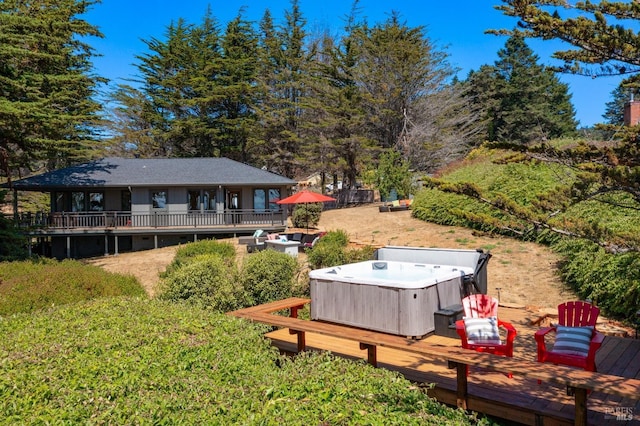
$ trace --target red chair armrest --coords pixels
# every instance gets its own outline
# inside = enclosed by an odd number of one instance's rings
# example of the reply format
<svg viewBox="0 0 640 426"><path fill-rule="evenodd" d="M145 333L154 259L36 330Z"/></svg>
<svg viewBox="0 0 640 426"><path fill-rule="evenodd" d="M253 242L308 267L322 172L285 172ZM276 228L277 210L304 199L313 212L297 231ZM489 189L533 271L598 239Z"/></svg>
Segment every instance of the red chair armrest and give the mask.
<svg viewBox="0 0 640 426"><path fill-rule="evenodd" d="M588 358L595 359L595 355L596 351L600 348L603 342L605 335L597 331L594 331L594 333L590 342Z"/></svg>
<svg viewBox="0 0 640 426"><path fill-rule="evenodd" d="M517 334L517 332L514 326L510 323L505 321L499 320L498 321L498 326L504 328L507 332L506 342L512 343L514 340Z"/></svg>
<svg viewBox="0 0 640 426"><path fill-rule="evenodd" d="M551 332L556 332L556 327L544 327L542 328L541 328L537 331L536 332L534 337L537 342L540 343L544 344L544 339L547 334Z"/></svg>
<svg viewBox="0 0 640 426"><path fill-rule="evenodd" d="M457 320L455 324L456 326L456 331L459 336L461 339L461 344L463 348L467 348L468 344L467 341L465 325L463 320Z"/></svg>
<svg viewBox="0 0 640 426"><path fill-rule="evenodd" d="M603 342L605 335L597 331L594 331L594 334L591 340L591 342L590 344L594 346L597 345L598 349L600 347Z"/></svg>

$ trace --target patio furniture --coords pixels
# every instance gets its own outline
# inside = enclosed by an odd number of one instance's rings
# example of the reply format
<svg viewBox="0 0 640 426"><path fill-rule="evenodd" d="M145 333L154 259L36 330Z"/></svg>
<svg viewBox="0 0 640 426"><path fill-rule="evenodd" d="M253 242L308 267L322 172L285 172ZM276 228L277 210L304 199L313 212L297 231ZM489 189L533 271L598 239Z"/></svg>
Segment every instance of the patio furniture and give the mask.
<svg viewBox="0 0 640 426"><path fill-rule="evenodd" d="M484 294L472 294L462 299L463 310L465 315L462 320L456 321L456 330L461 339L463 348L509 357L513 357L513 346L515 338L517 334L516 330L512 324L498 319L498 299ZM500 334L500 328L506 330L506 338L503 343ZM508 377L512 377L510 372Z"/></svg>
<svg viewBox="0 0 640 426"><path fill-rule="evenodd" d="M546 362L581 368L587 371L597 371L595 361L596 352L600 347L604 339L604 335L595 329L596 323L600 310L590 303L582 301L570 301L558 305L558 325L542 328L536 332L535 337L537 345L537 362ZM544 339L552 331L556 336L553 346L549 349Z"/></svg>
<svg viewBox="0 0 640 426"><path fill-rule="evenodd" d="M288 254L294 257L298 257L298 248L300 243L296 241L284 240L266 240L266 247L281 252Z"/></svg>
<svg viewBox="0 0 640 426"><path fill-rule="evenodd" d="M325 235L326 235L326 232L321 232L317 234L308 234L303 238L301 246L304 249L310 248L314 247L317 242Z"/></svg>

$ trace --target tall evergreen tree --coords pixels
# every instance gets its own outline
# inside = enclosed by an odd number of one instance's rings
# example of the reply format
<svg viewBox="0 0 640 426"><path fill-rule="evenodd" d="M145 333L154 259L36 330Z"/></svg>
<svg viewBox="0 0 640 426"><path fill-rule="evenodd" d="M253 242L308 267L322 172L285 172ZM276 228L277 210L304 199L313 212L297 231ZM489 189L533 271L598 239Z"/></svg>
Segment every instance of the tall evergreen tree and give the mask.
<svg viewBox="0 0 640 426"><path fill-rule="evenodd" d="M633 87L629 87L623 84L620 84L611 92L612 100L605 104L605 113L602 115L606 123L617 126L620 126L624 124L624 105L632 99L636 100L640 100L640 88Z"/></svg>
<svg viewBox="0 0 640 426"><path fill-rule="evenodd" d="M131 85L119 85L112 98L117 104L114 114L116 118L114 143L120 146L124 143L134 144L136 155L157 155L170 157L217 156L227 155L235 151L227 139L221 138L219 120L222 114L221 102L224 95L220 81L222 56L221 39L217 22L208 9L200 25L187 24L182 18L168 26L165 39L152 38L144 41L150 53L137 56L140 78Z"/></svg>
<svg viewBox="0 0 640 426"><path fill-rule="evenodd" d="M249 162L251 146L257 138L257 120L255 111L259 100L259 90L256 85L258 69L257 35L249 23L240 14L228 24L222 42L222 59L220 65L220 74L217 82L220 87L221 101L220 115L216 123L219 129L218 136L220 146L225 143L229 147L225 151L225 156L244 162Z"/></svg>
<svg viewBox="0 0 640 426"><path fill-rule="evenodd" d="M91 59L95 55L93 49L82 38L89 36L102 37L97 28L80 18L96 1L61 0L56 2L41 0L29 1L5 0L0 3L0 154L3 174L9 179L21 168L30 169L39 167L46 161L49 168L54 168L91 157L96 144L98 127L100 123L100 104L95 100L98 85L106 81L93 75Z"/></svg>
<svg viewBox="0 0 640 426"><path fill-rule="evenodd" d="M354 76L354 69L358 62L356 43L352 33L356 27L355 2L353 10L347 21L344 34L337 44L334 37L326 33L321 36L311 50L316 53L313 61L315 65L309 85L310 94L306 106L308 111L306 115L307 121L311 123L311 139L315 142L310 148L310 166L314 165L326 175L332 176L335 184L342 177L343 188L355 186L357 178L364 170L364 164L370 161L376 151L376 143L369 135L366 108L361 90Z"/></svg>
<svg viewBox="0 0 640 426"><path fill-rule="evenodd" d="M305 50L306 22L301 12L298 0L292 0L290 10L285 11L285 25L279 30L275 27L270 13L266 11L260 25L260 45L263 50L261 54L260 82L265 96L259 111L259 119L263 129L264 142L261 152L262 160L269 169L288 177L294 177L301 168L304 140L301 128L301 119L303 111L303 101L306 95L305 85L309 70L308 56Z"/></svg>
<svg viewBox="0 0 640 426"><path fill-rule="evenodd" d="M576 130L575 112L571 103L567 85L560 82L553 72L538 63L539 58L526 44L521 36L515 35L507 40L505 47L498 52L499 58L491 68L485 67L481 73L472 76L474 84L490 87L491 92L483 95L483 101L488 102L487 111L491 114L488 135L491 140L524 143L546 140L561 136L571 135ZM483 83L481 79L488 79Z"/></svg>

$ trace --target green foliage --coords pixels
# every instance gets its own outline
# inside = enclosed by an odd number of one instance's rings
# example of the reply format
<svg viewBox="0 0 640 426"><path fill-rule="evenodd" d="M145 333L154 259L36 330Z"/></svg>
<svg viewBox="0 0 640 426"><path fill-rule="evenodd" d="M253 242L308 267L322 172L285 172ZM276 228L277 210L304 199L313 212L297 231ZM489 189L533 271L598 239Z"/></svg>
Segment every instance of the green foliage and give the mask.
<svg viewBox="0 0 640 426"><path fill-rule="evenodd" d="M262 250L246 258L242 266L241 279L244 289L248 296L249 305L257 305L287 298L294 295L295 290L300 268L296 259L285 253L278 252L274 250Z"/></svg>
<svg viewBox="0 0 640 426"><path fill-rule="evenodd" d="M302 203L295 206L292 215L292 223L294 227L301 228L314 227L318 225L323 208L322 203Z"/></svg>
<svg viewBox="0 0 640 426"><path fill-rule="evenodd" d="M125 296L129 295L140 296L145 294L144 290L134 277L110 273L97 266L86 265L74 260L65 260L61 262L51 260L40 259L40 260L8 262L0 262L0 316L5 316L23 312L30 312L55 306L104 297Z"/></svg>
<svg viewBox="0 0 640 426"><path fill-rule="evenodd" d="M503 160L509 158L505 151L482 149L475 151L469 159L450 171L444 171L439 179L426 180L430 186L417 194L412 205L412 214L420 219L442 224L462 226L548 244L565 258L561 271L564 279L582 297L594 300L608 316L633 321L639 302L637 268L640 255L638 251L611 250L612 247L624 248L630 242L637 241L640 235L640 212L632 207L635 201L625 192L610 193L573 205L564 205L563 191L571 187L577 177L574 169L544 162L512 163ZM567 146L567 141L552 141L555 146ZM584 238L570 238L570 234ZM543 221L544 214L551 216Z"/></svg>
<svg viewBox="0 0 640 426"><path fill-rule="evenodd" d="M341 229L330 231L329 230L315 245L336 245L340 247L345 247L348 245L349 239L348 235L346 231Z"/></svg>
<svg viewBox="0 0 640 426"><path fill-rule="evenodd" d="M564 281L571 285L583 298L591 300L609 315L626 320L633 325L637 320L636 313L640 304L640 253L611 254L591 242L580 240L564 239L554 245L554 249L563 255L565 260L561 268Z"/></svg>
<svg viewBox="0 0 640 426"><path fill-rule="evenodd" d="M471 100L484 106L488 140L494 141L508 141L512 143L528 143L534 141L545 140L573 134L576 128L575 112L570 100L568 85L561 83L551 70L537 63L539 59L526 44L522 36L514 35L507 40L504 48L498 52L499 60L492 66L485 65L477 72L470 73L467 83L472 94Z"/></svg>
<svg viewBox="0 0 640 426"><path fill-rule="evenodd" d="M216 255L225 261L226 264L230 265L234 263L236 254L234 246L228 242L220 242L213 239L209 240L202 240L195 242L185 244L178 249L172 262L168 266L162 276L167 276L180 267L191 262L198 256L205 254Z"/></svg>
<svg viewBox="0 0 640 426"><path fill-rule="evenodd" d="M394 150L389 150L380 156L378 166L374 172L374 178L375 186L379 191L382 199L387 200L392 190L396 190L399 198L404 199L408 198L414 191L412 183L412 176L409 167L409 163L401 159L400 153Z"/></svg>
<svg viewBox="0 0 640 426"><path fill-rule="evenodd" d="M28 254L26 248L27 241L17 228L14 225L12 221L7 218L4 214L0 213L0 262L5 261L23 260L27 258ZM0 190L0 206L2 206L5 202L6 191Z"/></svg>
<svg viewBox="0 0 640 426"><path fill-rule="evenodd" d="M358 262L371 259L375 249L372 247L366 247L359 249L347 248L349 240L347 233L343 230L337 230L329 232L318 241L312 249L307 251L308 263L312 269L317 269L344 264Z"/></svg>
<svg viewBox="0 0 640 426"><path fill-rule="evenodd" d="M160 285L161 290L159 297L164 300L183 301L222 312L234 310L246 305L244 289L238 278L238 273L236 267L225 262L223 258L217 254L202 254L194 257L187 263L173 270L162 278Z"/></svg>
<svg viewBox="0 0 640 426"><path fill-rule="evenodd" d="M100 123L98 113L101 107L95 98L102 79L94 75L91 59L94 55L93 49L84 41L92 37L102 37L97 29L81 18L96 1L61 0L56 2L41 0L26 2L7 0L0 2L0 88L0 126L2 133L0 140L0 173L9 178L17 175L18 171L41 167L45 163L52 167L95 155L97 129Z"/></svg>
<svg viewBox="0 0 640 426"><path fill-rule="evenodd" d="M563 66L553 68L565 72L594 77L606 75L630 75L629 80L638 82L638 58L640 58L640 36L637 32L638 8L635 2L622 2L618 1L562 3L562 8L548 7L551 3L547 1L533 0L503 0L504 5L499 7L505 15L518 17L518 30L500 30L492 32L503 34L524 33L529 37L539 38L544 40L559 39L569 44L569 49L556 51L552 56L563 61Z"/></svg>
<svg viewBox="0 0 640 426"><path fill-rule="evenodd" d="M475 420L463 411L449 408L428 397L425 391L393 372L383 369L374 369L363 362L338 358L326 353L308 352L294 358L282 358L263 336L268 328L195 307L135 298L117 298L100 300L30 315L19 315L0 321L0 351L3 361L0 379L0 410L4 424L90 423L145 424L226 424L262 425L355 424L457 425L475 424Z"/></svg>

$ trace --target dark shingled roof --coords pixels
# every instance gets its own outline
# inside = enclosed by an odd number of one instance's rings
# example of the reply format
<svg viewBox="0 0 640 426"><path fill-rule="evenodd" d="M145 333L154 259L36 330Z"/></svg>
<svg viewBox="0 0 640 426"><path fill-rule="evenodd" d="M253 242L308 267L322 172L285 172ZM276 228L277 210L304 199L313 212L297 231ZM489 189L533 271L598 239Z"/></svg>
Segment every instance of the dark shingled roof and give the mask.
<svg viewBox="0 0 640 426"><path fill-rule="evenodd" d="M52 190L58 188L118 187L187 186L218 185L257 186L282 186L295 185L297 181L226 158L160 158L146 159L105 158L19 180L13 182L13 188L20 190Z"/></svg>

